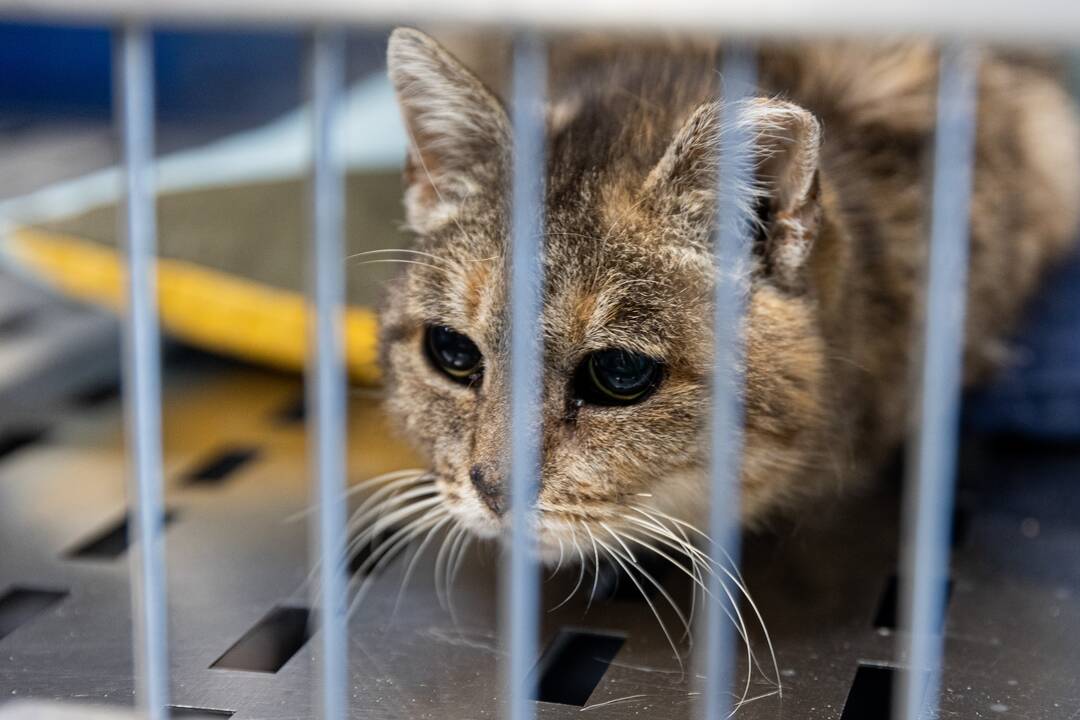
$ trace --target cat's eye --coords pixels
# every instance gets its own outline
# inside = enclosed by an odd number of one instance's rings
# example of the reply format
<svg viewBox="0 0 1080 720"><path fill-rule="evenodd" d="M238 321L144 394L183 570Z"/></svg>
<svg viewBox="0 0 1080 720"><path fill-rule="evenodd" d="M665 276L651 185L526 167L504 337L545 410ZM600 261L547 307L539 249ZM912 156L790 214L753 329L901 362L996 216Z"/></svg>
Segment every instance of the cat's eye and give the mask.
<svg viewBox="0 0 1080 720"><path fill-rule="evenodd" d="M659 384L662 368L660 362L648 356L625 349L606 349L589 354L582 362L575 373L574 390L576 397L588 403L608 406L629 405L641 402L651 394Z"/></svg>
<svg viewBox="0 0 1080 720"><path fill-rule="evenodd" d="M459 383L468 385L477 381L482 373L483 356L474 342L465 335L443 325L429 325L426 329L424 343L428 357L434 366L449 378Z"/></svg>

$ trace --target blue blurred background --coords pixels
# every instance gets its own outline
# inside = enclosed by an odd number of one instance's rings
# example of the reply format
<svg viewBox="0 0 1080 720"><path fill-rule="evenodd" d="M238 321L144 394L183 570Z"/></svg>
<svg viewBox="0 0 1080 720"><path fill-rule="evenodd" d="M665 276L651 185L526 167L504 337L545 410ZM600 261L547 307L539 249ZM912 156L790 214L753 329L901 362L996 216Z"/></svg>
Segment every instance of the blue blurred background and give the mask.
<svg viewBox="0 0 1080 720"><path fill-rule="evenodd" d="M299 65L303 51L302 39L296 33L267 31L202 30L192 31L179 30L156 32L154 44L158 114L165 121L212 115L233 116L286 110L299 97ZM0 100L5 114L36 116L63 113L82 117L107 118L111 111L111 58L110 31L104 27L0 23Z"/></svg>

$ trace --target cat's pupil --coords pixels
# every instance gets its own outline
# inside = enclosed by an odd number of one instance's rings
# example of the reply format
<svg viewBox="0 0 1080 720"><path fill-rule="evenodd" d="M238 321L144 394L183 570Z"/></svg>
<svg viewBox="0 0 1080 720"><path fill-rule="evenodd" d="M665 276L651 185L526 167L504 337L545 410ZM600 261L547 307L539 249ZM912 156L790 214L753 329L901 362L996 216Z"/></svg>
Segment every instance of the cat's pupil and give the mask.
<svg viewBox="0 0 1080 720"><path fill-rule="evenodd" d="M614 350L595 353L592 358L597 377L602 380L609 389L621 394L630 394L638 391L649 378L653 364L650 358L623 350Z"/></svg>
<svg viewBox="0 0 1080 720"><path fill-rule="evenodd" d="M467 336L443 325L432 325L427 328L426 346L430 357L434 365L452 379L459 382L471 382L480 371L482 355L476 345Z"/></svg>
<svg viewBox="0 0 1080 720"><path fill-rule="evenodd" d="M587 356L575 374L574 393L577 398L591 404L612 406L617 405L628 405L643 401L658 384L661 367L658 361L645 355L624 349L614 348L595 352Z"/></svg>

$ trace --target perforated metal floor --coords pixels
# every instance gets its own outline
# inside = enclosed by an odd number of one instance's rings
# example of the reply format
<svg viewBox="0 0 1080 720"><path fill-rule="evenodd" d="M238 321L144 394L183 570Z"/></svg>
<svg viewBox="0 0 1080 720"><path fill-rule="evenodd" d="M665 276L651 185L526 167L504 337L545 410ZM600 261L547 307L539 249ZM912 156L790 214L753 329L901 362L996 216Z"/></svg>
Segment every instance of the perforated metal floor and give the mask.
<svg viewBox="0 0 1080 720"><path fill-rule="evenodd" d="M191 716L266 720L311 717L313 666L305 588L308 528L288 519L308 503L302 417L296 412L300 389L296 379L186 354L166 370L165 433L173 701ZM30 697L130 705L133 685L120 402L115 394L89 392L49 415L46 433L0 439L0 700ZM942 717L1074 720L1080 713L1080 451L977 443L965 477L947 624ZM747 580L771 631L783 682L783 698L758 677L739 717L811 720L879 720L886 718L893 649L890 579L894 574L895 485L884 481L877 492L845 503L824 503L799 521L747 542ZM403 557L378 576L350 626L353 717L469 719L499 716L494 552L480 550L467 557L453 591L456 620L438 603L432 548L399 598ZM538 702L540 718L689 718L696 700L648 606L625 582L587 609L586 592L545 617L542 695L553 702ZM351 406L350 476L355 481L414 463L406 449L388 436L374 399L356 397ZM557 605L578 579L574 570L545 583L545 607ZM674 572L663 579L674 594L685 599L685 585ZM763 661L768 658L758 637L755 648Z"/></svg>

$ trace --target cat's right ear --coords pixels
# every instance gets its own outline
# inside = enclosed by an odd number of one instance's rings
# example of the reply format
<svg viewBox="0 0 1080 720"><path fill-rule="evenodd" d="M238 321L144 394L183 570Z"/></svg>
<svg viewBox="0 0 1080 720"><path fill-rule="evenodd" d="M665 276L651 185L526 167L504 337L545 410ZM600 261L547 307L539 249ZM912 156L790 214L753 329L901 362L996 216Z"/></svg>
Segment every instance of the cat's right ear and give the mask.
<svg viewBox="0 0 1080 720"><path fill-rule="evenodd" d="M756 216L763 232L755 253L762 259L762 270L780 285L794 290L802 286L805 267L817 235L820 218L818 164L822 133L820 123L810 111L789 102L771 98L754 98L745 102L735 115L737 126L748 132L751 143L748 160L753 166L746 185L733 191L742 201L745 217ZM665 213L698 232L689 234L706 247L711 240L716 210L718 148L724 133L733 131L720 125L723 120L718 103L708 102L699 106L676 134L668 149L646 179L645 190Z"/></svg>
<svg viewBox="0 0 1080 720"><path fill-rule="evenodd" d="M416 231L422 233L434 230L454 214L460 202L483 186L496 187L508 157L511 140L510 124L505 109L493 93L472 73L428 35L410 28L398 28L390 35L388 50L388 69L410 139L410 145L405 169L407 222Z"/></svg>

